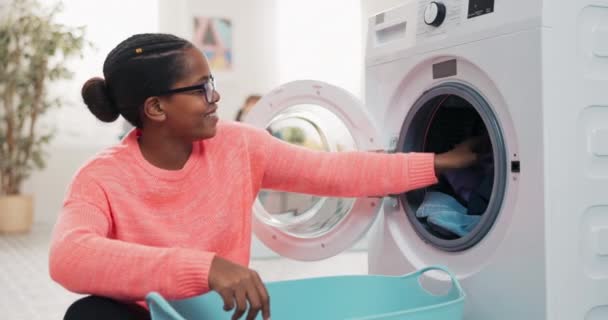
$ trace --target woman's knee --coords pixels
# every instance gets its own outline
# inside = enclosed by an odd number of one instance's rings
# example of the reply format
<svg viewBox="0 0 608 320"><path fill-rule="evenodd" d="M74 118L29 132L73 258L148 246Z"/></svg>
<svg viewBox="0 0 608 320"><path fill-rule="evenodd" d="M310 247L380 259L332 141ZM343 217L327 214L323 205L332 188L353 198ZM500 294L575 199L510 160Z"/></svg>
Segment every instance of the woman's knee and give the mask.
<svg viewBox="0 0 608 320"><path fill-rule="evenodd" d="M145 319L149 318L146 310L136 305L125 304L108 298L96 296L88 296L74 302L68 309L64 317L64 320L75 320L88 319L92 320L101 319L114 319L118 320L123 319Z"/></svg>

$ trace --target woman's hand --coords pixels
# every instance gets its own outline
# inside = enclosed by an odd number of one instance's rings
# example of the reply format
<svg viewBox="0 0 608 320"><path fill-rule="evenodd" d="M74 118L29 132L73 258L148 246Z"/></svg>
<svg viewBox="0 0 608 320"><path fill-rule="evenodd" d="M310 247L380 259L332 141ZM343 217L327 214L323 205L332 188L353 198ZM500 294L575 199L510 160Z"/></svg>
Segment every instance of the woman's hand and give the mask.
<svg viewBox="0 0 608 320"><path fill-rule="evenodd" d="M474 151L480 150L481 145L485 143L487 139L478 137L468 139L461 143L455 146L452 150L435 156L435 170L438 174L446 170L465 168L471 166L476 163L478 159L478 154Z"/></svg>
<svg viewBox="0 0 608 320"><path fill-rule="evenodd" d="M254 271L216 256L212 262L209 277L209 287L221 296L224 302L224 310L229 311L236 307L232 320L239 319L247 310L248 303L249 305L249 311L246 319L251 320L255 319L261 309L264 320L270 319L270 309L269 296L265 286L256 271Z"/></svg>

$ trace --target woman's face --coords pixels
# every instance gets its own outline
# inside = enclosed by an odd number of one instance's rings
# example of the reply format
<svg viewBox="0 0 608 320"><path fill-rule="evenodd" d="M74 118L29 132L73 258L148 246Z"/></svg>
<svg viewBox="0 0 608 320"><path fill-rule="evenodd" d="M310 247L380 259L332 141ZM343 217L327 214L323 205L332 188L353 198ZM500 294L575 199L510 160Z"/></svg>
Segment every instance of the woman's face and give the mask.
<svg viewBox="0 0 608 320"><path fill-rule="evenodd" d="M216 127L219 120L216 112L217 108L217 103L220 99L219 93L214 92L212 98L208 103L205 90L193 90L172 94L161 98L161 102L163 110L166 116L165 120L165 124L175 136L194 141L213 137L216 133ZM203 84L207 81L211 81L211 75L208 63L201 51L195 48L187 48L184 53L184 66L187 75L181 80L174 84L171 89L175 89Z"/></svg>

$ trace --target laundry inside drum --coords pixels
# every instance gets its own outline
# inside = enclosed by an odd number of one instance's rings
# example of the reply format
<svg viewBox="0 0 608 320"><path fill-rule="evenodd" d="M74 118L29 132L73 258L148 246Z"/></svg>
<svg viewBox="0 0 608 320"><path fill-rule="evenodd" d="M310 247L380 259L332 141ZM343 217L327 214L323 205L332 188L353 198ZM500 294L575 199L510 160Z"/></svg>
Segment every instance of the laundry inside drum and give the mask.
<svg viewBox="0 0 608 320"><path fill-rule="evenodd" d="M448 251L460 251L475 245L487 234L496 220L504 197L506 166L505 162L506 150L497 119L488 104L478 96L470 94L465 89L451 88L429 92L427 97L422 97L412 109L404 124L398 148L402 152L431 152L437 154L447 152L463 143L471 143L478 159L474 165L467 168L443 171L438 176L438 183L429 187L412 191L402 194L400 198L409 220L418 234L428 243Z"/></svg>
<svg viewBox="0 0 608 320"><path fill-rule="evenodd" d="M440 106L436 109L426 130L423 148L424 152L442 153L450 150L460 144L474 143L479 162L470 167L461 169L447 170L438 176L439 183L426 189L423 194L412 195L410 203L417 204L416 215L420 222L433 234L444 239L454 239L464 237L474 230L488 206L492 192L494 177L494 164L492 148L487 129L477 111L464 100L456 96L440 97Z"/></svg>

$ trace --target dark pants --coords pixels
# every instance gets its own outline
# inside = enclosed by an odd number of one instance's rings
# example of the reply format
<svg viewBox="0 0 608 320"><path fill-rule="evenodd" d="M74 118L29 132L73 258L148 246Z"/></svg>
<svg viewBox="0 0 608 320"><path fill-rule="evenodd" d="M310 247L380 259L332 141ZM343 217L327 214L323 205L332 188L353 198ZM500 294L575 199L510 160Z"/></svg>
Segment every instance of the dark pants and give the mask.
<svg viewBox="0 0 608 320"><path fill-rule="evenodd" d="M105 320L109 319L116 320L150 320L150 313L144 308L138 305L121 302L107 298L96 296L88 296L73 303L68 309L64 318L64 320L80 320L84 319L93 320L101 319Z"/></svg>

